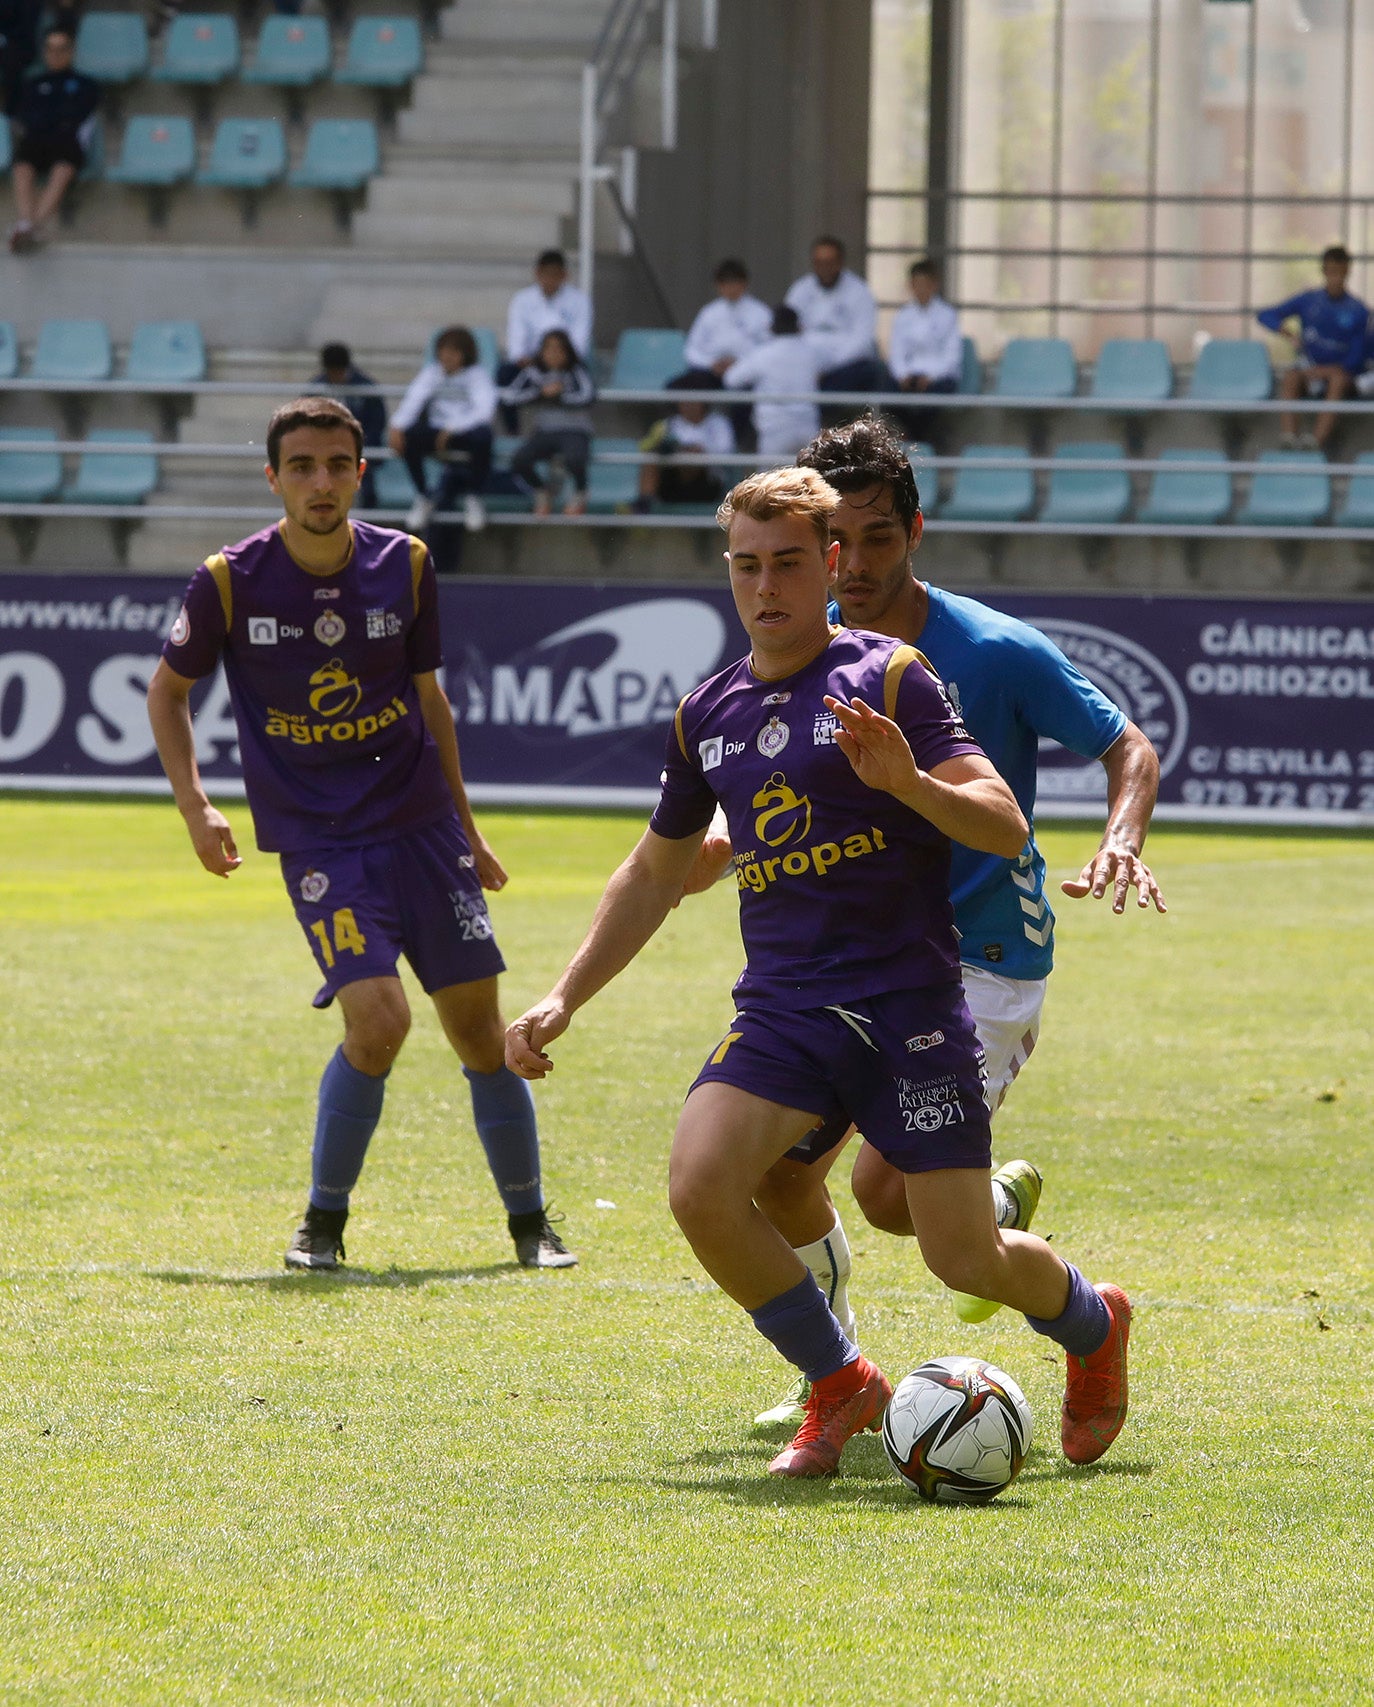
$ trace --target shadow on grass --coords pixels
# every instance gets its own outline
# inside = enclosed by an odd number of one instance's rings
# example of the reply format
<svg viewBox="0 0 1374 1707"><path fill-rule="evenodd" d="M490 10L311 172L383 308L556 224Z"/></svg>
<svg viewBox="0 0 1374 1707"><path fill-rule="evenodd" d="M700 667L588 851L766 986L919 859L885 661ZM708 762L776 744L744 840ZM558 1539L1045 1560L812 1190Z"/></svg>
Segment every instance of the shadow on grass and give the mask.
<svg viewBox="0 0 1374 1707"><path fill-rule="evenodd" d="M478 1281L527 1273L515 1259L477 1267L368 1270L347 1267L336 1271L299 1271L264 1274L222 1274L193 1270L150 1270L145 1277L171 1285L261 1289L265 1291L313 1295L355 1288L413 1289L435 1281Z"/></svg>

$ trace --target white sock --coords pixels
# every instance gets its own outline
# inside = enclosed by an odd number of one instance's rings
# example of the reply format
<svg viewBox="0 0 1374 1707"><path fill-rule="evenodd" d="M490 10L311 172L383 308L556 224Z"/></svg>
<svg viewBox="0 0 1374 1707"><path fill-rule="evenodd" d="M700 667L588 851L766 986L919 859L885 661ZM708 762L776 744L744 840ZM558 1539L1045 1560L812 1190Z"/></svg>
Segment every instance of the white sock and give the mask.
<svg viewBox="0 0 1374 1707"><path fill-rule="evenodd" d="M1015 1225L1019 1212L1019 1205L1013 1194L1001 1181L994 1179L992 1185L997 1225L1001 1228Z"/></svg>
<svg viewBox="0 0 1374 1707"><path fill-rule="evenodd" d="M841 1325L852 1342L857 1343L855 1315L847 1295L847 1285L852 1269L851 1250L837 1213L833 1228L821 1239L802 1247L795 1247L795 1252L815 1278Z"/></svg>

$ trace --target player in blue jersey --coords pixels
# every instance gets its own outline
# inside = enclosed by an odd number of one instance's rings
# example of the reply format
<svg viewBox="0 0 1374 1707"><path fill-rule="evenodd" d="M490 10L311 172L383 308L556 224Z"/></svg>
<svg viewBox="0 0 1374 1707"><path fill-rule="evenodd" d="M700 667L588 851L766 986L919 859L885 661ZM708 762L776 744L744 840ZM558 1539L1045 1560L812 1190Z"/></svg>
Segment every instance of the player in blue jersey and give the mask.
<svg viewBox="0 0 1374 1707"><path fill-rule="evenodd" d="M284 520L213 556L195 574L147 695L157 748L198 857L210 873L226 878L241 863L228 822L207 798L198 770L189 695L223 661L239 735L245 786L260 850L278 854L289 895L324 980L314 1005L340 1004L345 1034L320 1083L309 1204L284 1260L290 1269L334 1269L341 1258L349 1200L382 1109L385 1081L409 1028L411 1013L396 967L403 952L432 1000L469 1083L475 1124L505 1208L519 1261L530 1267L564 1267L576 1262L549 1224L542 1194L536 1117L528 1088L506 1068L496 975L504 969L482 890L502 888L507 875L476 828L464 787L452 714L437 673L442 663L434 569L422 540L348 519L362 476L362 428L344 404L307 397L278 409L269 423L267 480L283 504Z"/></svg>
<svg viewBox="0 0 1374 1707"><path fill-rule="evenodd" d="M1063 1447L1073 1462L1090 1462L1105 1451L1125 1420L1129 1302L1118 1287L1093 1287L1034 1234L998 1229L990 1186L990 1119L982 1091L982 1054L964 1000L949 889L950 840L1014 860L1028 831L1013 795L969 735L921 653L897 640L828 626L827 599L841 547L828 541L838 493L812 468L758 474L736 487L722 507L732 592L752 650L683 700L668 741L660 802L639 845L610 880L586 939L549 995L508 1028L507 1062L525 1077L542 1078L553 1066L546 1051L584 1004L640 951L681 895L719 802L732 839L746 967L735 987L736 1017L689 1092L673 1141L669 1185L671 1209L705 1269L810 1384L798 1435L769 1467L783 1477L831 1474L849 1437L877 1423L891 1390L884 1376L858 1352L806 1266L755 1205L767 1172L822 1126L841 1140L852 1116L899 1177L924 1260L945 1282L1013 1306L1068 1352Z"/></svg>
<svg viewBox="0 0 1374 1707"><path fill-rule="evenodd" d="M1332 245L1321 254L1323 287L1300 293L1256 314L1257 321L1266 329L1286 335L1294 345L1298 359L1280 378L1280 397L1292 400L1305 395L1339 401L1351 397L1355 380L1365 366L1369 341L1369 312L1365 304L1345 290L1352 259L1343 245ZM1280 418L1284 447L1324 448L1338 417L1328 411L1319 415L1311 433L1299 433L1295 414L1285 412ZM1286 330L1292 320L1298 323L1298 333Z"/></svg>

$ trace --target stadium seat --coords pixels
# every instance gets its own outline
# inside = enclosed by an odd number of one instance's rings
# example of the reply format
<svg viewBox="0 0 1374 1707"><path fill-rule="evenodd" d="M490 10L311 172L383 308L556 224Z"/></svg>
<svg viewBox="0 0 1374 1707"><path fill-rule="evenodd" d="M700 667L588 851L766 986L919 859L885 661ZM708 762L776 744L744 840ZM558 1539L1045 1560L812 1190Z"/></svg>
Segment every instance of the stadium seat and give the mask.
<svg viewBox="0 0 1374 1707"><path fill-rule="evenodd" d="M1022 447L976 446L965 450L956 473L953 491L941 509L941 520L1009 522L1025 518L1035 506L1035 486L1032 470L1017 468L981 468L978 463L989 458L1024 460L1028 454Z"/></svg>
<svg viewBox="0 0 1374 1707"><path fill-rule="evenodd" d="M1325 457L1319 451L1293 451L1267 450L1258 459L1265 467L1253 476L1249 497L1236 516L1235 521L1242 525L1276 527L1312 527L1326 518L1331 502L1331 482Z"/></svg>
<svg viewBox="0 0 1374 1707"><path fill-rule="evenodd" d="M939 476L937 471L927 466L927 459L935 454L932 446L926 443L914 441L907 445L907 457L912 467L917 486L922 515L928 519L935 514L939 501Z"/></svg>
<svg viewBox="0 0 1374 1707"><path fill-rule="evenodd" d="M1169 525L1216 525L1226 520L1232 504L1232 479L1226 468L1226 457L1219 449L1185 448L1164 448L1158 454L1160 460L1176 460L1198 465L1197 472L1162 470L1153 475L1146 500L1138 515L1139 522Z"/></svg>
<svg viewBox="0 0 1374 1707"><path fill-rule="evenodd" d="M1249 340L1211 339L1199 352L1189 387L1189 397L1206 401L1257 401L1267 399L1273 391L1273 373L1267 349L1260 342Z"/></svg>
<svg viewBox="0 0 1374 1707"><path fill-rule="evenodd" d="M197 322L187 320L143 323L135 327L127 357L124 378L151 386L161 383L190 383L204 379L207 369L206 349L200 328Z"/></svg>
<svg viewBox="0 0 1374 1707"><path fill-rule="evenodd" d="M62 478L61 458L56 452L36 451L7 451L3 449L4 441L28 440L57 442L57 434L51 429L0 426L0 501L10 503L39 503L54 498L60 489Z"/></svg>
<svg viewBox="0 0 1374 1707"><path fill-rule="evenodd" d="M367 120L320 119L312 122L301 163L289 176L292 187L342 191L359 189L379 170L380 162L376 125Z"/></svg>
<svg viewBox="0 0 1374 1707"><path fill-rule="evenodd" d="M75 478L65 495L68 502L89 504L138 504L143 502L156 487L158 475L157 461L150 448L148 455L103 454L93 449L82 454ZM104 443L145 444L151 447L154 441L151 434L138 431L92 431L86 441L93 446Z"/></svg>
<svg viewBox="0 0 1374 1707"><path fill-rule="evenodd" d="M1056 470L1051 471L1048 496L1040 520L1061 524L1110 523L1120 521L1130 506L1131 490L1129 477L1125 470ZM1095 441L1063 444L1054 453L1056 459L1119 459L1122 454L1120 445Z"/></svg>
<svg viewBox="0 0 1374 1707"><path fill-rule="evenodd" d="M383 460L371 463L374 473L374 487L377 508L385 509L405 509L414 501L416 494L414 484L404 461L400 456L392 455Z"/></svg>
<svg viewBox="0 0 1374 1707"><path fill-rule="evenodd" d="M0 380L17 377L19 361L18 339L16 330L12 322L0 321Z"/></svg>
<svg viewBox="0 0 1374 1707"><path fill-rule="evenodd" d="M684 369L685 333L671 329L627 329L620 333L608 386L612 389L661 389L669 378Z"/></svg>
<svg viewBox="0 0 1374 1707"><path fill-rule="evenodd" d="M76 71L89 76L106 85L120 85L134 81L146 75L149 65L149 39L145 19L138 11L93 11L85 14L80 20L75 41L74 64Z"/></svg>
<svg viewBox="0 0 1374 1707"><path fill-rule="evenodd" d="M499 341L495 332L489 327L480 326L472 328L481 365L494 377L499 364Z"/></svg>
<svg viewBox="0 0 1374 1707"><path fill-rule="evenodd" d="M999 364L994 390L996 395L1004 397L1052 399L1073 396L1077 385L1077 369L1072 349L1067 340L1016 338L1009 341Z"/></svg>
<svg viewBox="0 0 1374 1707"><path fill-rule="evenodd" d="M100 320L54 320L46 321L41 327L29 374L30 378L52 381L80 381L99 382L112 377L113 355L109 331Z"/></svg>
<svg viewBox="0 0 1374 1707"><path fill-rule="evenodd" d="M1371 471L1367 474L1358 474L1351 477L1346 498L1335 519L1337 525L1345 527L1374 528L1374 452L1362 452L1353 459L1356 464Z"/></svg>
<svg viewBox="0 0 1374 1707"><path fill-rule="evenodd" d="M975 395L981 393L983 385L983 366L972 337L964 336L962 340L962 359L959 392Z"/></svg>
<svg viewBox="0 0 1374 1707"><path fill-rule="evenodd" d="M276 119L227 118L220 122L214 136L209 163L197 176L197 183L205 186L242 190L260 189L281 178L286 170L286 145L282 124Z"/></svg>
<svg viewBox="0 0 1374 1707"><path fill-rule="evenodd" d="M10 127L8 121L0 114L0 172L8 171L12 163L12 141Z"/></svg>
<svg viewBox="0 0 1374 1707"><path fill-rule="evenodd" d="M409 17L368 16L356 19L350 33L344 65L335 75L335 82L376 88L399 88L416 76L423 67L423 49L418 21Z"/></svg>
<svg viewBox="0 0 1374 1707"><path fill-rule="evenodd" d="M243 82L293 88L307 87L325 77L331 68L332 52L327 21L323 17L271 14L264 22L259 33L252 63L240 74Z"/></svg>
<svg viewBox="0 0 1374 1707"><path fill-rule="evenodd" d="M124 133L120 160L105 174L111 182L151 188L167 187L190 178L195 168L195 137L191 121L183 117L136 116L130 119Z"/></svg>
<svg viewBox="0 0 1374 1707"><path fill-rule="evenodd" d="M587 500L588 513L607 514L629 509L639 492L639 463L609 463L598 460L600 452L633 453L639 450L638 440L631 438L608 437L596 439L593 446L593 458L589 470Z"/></svg>
<svg viewBox="0 0 1374 1707"><path fill-rule="evenodd" d="M232 76L239 68L240 50L238 26L232 15L219 13L185 13L174 18L168 30L162 64L151 73L155 81L200 85L217 84Z"/></svg>
<svg viewBox="0 0 1374 1707"><path fill-rule="evenodd" d="M1173 393L1173 372L1167 346L1158 339L1113 339L1104 343L1094 367L1090 392L1093 397L1135 402L1164 400Z"/></svg>

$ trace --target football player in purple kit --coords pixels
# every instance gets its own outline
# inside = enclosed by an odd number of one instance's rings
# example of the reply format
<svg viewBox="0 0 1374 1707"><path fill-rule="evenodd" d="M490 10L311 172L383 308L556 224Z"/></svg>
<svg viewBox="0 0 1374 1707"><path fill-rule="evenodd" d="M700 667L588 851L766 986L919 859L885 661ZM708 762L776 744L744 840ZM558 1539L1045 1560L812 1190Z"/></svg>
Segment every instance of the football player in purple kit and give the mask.
<svg viewBox="0 0 1374 1707"><path fill-rule="evenodd" d="M341 1005L345 1036L320 1081L309 1207L285 1254L289 1269L335 1269L341 1258L350 1196L381 1113L385 1081L411 1024L408 1003L396 967L403 952L433 1003L470 1086L474 1118L523 1266L561 1268L577 1261L550 1225L542 1193L537 1126L529 1088L505 1066L496 977L504 968L482 890L502 888L507 876L474 823L464 785L451 710L436 673L442 664L434 569L424 543L403 533L348 520L362 475L362 428L346 407L330 399L303 398L277 409L268 427L266 479L283 504L284 520L209 558L193 577L147 696L159 754L198 857L208 872L226 878L241 862L228 821L208 800L197 766L189 697L194 686L223 660L240 741L243 775L260 850L278 854L288 892L324 979L315 1006Z"/></svg>
<svg viewBox="0 0 1374 1707"><path fill-rule="evenodd" d="M780 1477L829 1475L852 1435L877 1425L892 1388L849 1339L811 1273L754 1203L766 1171L828 1119L851 1115L902 1176L923 1259L946 1284L1009 1304L1067 1350L1070 1394L1086 1368L1115 1372L1112 1412L1085 1419L1106 1444L1124 1421L1128 1301L1117 1287L1094 1288L1034 1234L997 1228L990 1179L991 1131L982 1089L982 1054L964 1001L949 890L950 840L1011 858L1024 846L1028 828L1010 790L966 732L921 654L897 640L828 626L827 604L839 554L828 533L839 495L814 469L792 468L755 476L737 486L721 507L733 595L752 648L746 658L701 685L681 703L669 741L660 802L640 843L611 879L585 940L548 996L508 1028L507 1062L524 1077L543 1078L552 1068L546 1047L566 1030L575 1012L638 954L680 896L718 802L725 811L733 847L747 965L735 988L738 1014L691 1087L672 1141L670 1207L704 1268L812 1385L799 1433L769 1466Z"/></svg>

